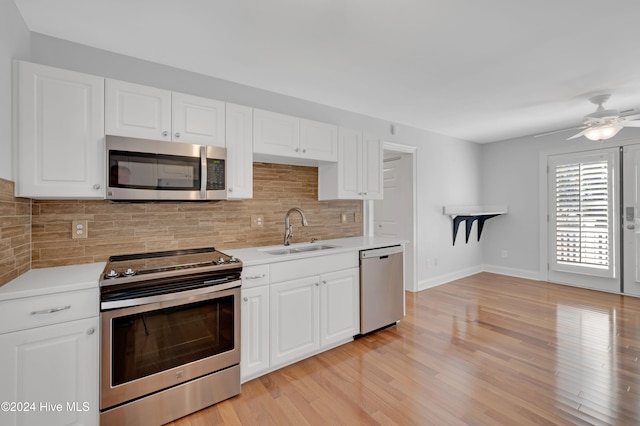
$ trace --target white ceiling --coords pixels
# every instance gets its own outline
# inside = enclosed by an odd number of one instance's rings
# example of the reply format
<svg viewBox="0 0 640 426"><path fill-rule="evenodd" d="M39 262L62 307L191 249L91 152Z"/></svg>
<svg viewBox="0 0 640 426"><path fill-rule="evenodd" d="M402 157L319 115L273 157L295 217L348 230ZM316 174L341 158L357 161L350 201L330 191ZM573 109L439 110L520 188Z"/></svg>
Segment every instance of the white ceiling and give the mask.
<svg viewBox="0 0 640 426"><path fill-rule="evenodd" d="M623 110L640 106L640 0L563 0L225 0L14 0L31 31L320 103L480 143L544 132L579 125L584 115L596 110L586 99L597 93L613 93L606 107Z"/></svg>

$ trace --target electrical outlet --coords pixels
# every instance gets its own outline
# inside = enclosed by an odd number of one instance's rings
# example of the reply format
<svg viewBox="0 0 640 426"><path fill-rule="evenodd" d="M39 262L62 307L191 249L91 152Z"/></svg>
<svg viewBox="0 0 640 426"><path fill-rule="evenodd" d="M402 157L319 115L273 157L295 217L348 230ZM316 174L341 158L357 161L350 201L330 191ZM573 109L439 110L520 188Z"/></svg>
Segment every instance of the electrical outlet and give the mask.
<svg viewBox="0 0 640 426"><path fill-rule="evenodd" d="M341 212L341 218L340 220L342 224L343 224L347 223L348 215L348 214L343 212L342 214Z"/></svg>
<svg viewBox="0 0 640 426"><path fill-rule="evenodd" d="M263 215L252 215L251 218L251 228L262 227L263 227L264 222Z"/></svg>
<svg viewBox="0 0 640 426"><path fill-rule="evenodd" d="M72 239L82 239L87 238L88 230L88 220L73 220L72 223L72 231L71 235Z"/></svg>

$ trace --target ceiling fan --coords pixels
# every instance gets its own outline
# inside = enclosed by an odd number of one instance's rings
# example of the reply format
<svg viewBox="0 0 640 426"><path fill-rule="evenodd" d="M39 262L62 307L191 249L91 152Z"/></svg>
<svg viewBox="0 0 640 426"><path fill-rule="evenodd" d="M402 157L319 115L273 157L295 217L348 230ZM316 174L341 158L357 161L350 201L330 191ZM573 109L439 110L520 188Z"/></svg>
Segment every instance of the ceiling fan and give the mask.
<svg viewBox="0 0 640 426"><path fill-rule="evenodd" d="M583 136L594 141L602 141L610 138L614 136L624 127L640 127L640 114L623 115L617 110L609 109L605 109L603 105L610 97L610 94L601 94L590 98L589 101L597 106L596 111L584 117L583 125L578 127L569 128L538 135L536 137L544 136L561 132L572 130L580 130L580 132L566 139L568 140L573 139ZM634 110L622 111L627 112Z"/></svg>

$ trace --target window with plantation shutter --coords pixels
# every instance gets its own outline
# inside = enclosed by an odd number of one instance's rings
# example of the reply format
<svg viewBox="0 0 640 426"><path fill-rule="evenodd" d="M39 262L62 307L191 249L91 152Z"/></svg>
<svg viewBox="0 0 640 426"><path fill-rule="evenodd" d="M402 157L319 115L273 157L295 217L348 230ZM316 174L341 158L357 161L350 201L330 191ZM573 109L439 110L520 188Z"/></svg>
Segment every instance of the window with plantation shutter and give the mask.
<svg viewBox="0 0 640 426"><path fill-rule="evenodd" d="M612 178L611 161L608 156L591 154L566 158L557 158L550 166L550 177L553 181L553 191L551 195L555 201L555 206L550 206L550 224L553 234L553 256L550 266L556 270L603 276L613 276L614 243L613 222L614 183Z"/></svg>

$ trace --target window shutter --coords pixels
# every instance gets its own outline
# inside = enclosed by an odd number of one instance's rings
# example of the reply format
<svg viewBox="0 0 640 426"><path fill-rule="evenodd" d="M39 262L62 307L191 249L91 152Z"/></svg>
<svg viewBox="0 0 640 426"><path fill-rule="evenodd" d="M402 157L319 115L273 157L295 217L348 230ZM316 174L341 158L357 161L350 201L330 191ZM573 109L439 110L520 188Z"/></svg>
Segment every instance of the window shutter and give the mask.
<svg viewBox="0 0 640 426"><path fill-rule="evenodd" d="M610 217L611 203L608 160L581 162L565 164L559 164L555 166L555 187L556 205L555 209L556 261L558 265L573 265L601 269L609 269L611 265L611 250L612 246Z"/></svg>

